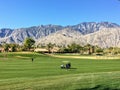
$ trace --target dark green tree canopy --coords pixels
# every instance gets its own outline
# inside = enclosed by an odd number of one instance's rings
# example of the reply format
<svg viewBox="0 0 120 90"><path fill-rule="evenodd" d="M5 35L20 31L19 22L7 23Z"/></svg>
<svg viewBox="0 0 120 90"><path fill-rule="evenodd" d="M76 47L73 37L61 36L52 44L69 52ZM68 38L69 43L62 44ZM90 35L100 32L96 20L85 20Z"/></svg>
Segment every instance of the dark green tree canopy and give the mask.
<svg viewBox="0 0 120 90"><path fill-rule="evenodd" d="M30 38L26 38L24 41L24 47L29 50L30 50L33 45L34 45L35 41L34 39Z"/></svg>

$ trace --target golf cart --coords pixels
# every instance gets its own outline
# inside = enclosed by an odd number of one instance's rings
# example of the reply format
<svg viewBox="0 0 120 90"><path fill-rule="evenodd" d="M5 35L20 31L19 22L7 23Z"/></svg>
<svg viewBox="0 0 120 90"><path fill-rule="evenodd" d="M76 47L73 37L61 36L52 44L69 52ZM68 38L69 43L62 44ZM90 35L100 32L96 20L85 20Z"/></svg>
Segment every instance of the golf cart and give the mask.
<svg viewBox="0 0 120 90"><path fill-rule="evenodd" d="M62 61L62 63L60 67L62 68L60 69L70 69L71 67L71 63L68 61Z"/></svg>

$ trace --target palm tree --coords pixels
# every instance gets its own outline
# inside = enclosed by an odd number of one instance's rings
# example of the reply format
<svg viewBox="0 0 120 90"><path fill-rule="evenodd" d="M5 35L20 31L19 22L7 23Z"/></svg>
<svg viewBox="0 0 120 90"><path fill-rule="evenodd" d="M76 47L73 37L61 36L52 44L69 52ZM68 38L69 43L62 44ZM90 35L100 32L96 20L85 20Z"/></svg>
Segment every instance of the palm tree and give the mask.
<svg viewBox="0 0 120 90"><path fill-rule="evenodd" d="M88 54L91 54L91 47L93 47L89 44L88 44L84 46L87 50Z"/></svg>
<svg viewBox="0 0 120 90"><path fill-rule="evenodd" d="M92 46L91 49L91 53L95 53L95 46Z"/></svg>

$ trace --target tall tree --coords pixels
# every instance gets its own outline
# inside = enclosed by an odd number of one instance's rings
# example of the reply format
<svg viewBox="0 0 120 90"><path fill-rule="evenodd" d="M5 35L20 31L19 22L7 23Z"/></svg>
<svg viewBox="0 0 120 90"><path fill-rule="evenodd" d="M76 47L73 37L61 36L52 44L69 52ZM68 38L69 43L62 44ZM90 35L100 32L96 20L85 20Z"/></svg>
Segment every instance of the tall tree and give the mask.
<svg viewBox="0 0 120 90"><path fill-rule="evenodd" d="M17 50L17 49L19 45L15 44L9 44L12 52L18 51Z"/></svg>
<svg viewBox="0 0 120 90"><path fill-rule="evenodd" d="M4 44L3 48L4 46L4 51L7 52L9 51L9 46L10 48L9 44Z"/></svg>
<svg viewBox="0 0 120 90"><path fill-rule="evenodd" d="M26 38L24 41L24 47L26 50L30 50L33 45L34 45L35 41L34 39L30 38Z"/></svg>

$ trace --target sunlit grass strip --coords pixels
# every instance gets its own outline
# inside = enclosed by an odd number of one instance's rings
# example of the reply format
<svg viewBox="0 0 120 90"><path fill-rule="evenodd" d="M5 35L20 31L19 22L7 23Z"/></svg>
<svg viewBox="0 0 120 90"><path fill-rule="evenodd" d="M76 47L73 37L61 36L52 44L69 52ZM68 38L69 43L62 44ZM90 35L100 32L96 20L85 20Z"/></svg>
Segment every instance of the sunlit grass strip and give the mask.
<svg viewBox="0 0 120 90"><path fill-rule="evenodd" d="M75 59L73 58L84 59L102 59L100 60L105 59L120 59L120 57L118 56L84 56L78 55L80 56L76 55L78 56L74 55L76 56L72 55L71 56L65 55L61 55L49 54L51 56L61 58L71 58Z"/></svg>

